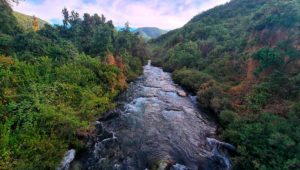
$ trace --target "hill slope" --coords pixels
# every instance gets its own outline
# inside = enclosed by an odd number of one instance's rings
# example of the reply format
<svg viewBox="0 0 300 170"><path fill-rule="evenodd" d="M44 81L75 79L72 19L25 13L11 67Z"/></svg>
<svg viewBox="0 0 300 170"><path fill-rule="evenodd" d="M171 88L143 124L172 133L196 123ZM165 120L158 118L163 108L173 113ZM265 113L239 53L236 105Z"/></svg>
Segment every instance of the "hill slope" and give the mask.
<svg viewBox="0 0 300 170"><path fill-rule="evenodd" d="M141 36L147 40L148 40L152 39L157 38L162 35L168 32L166 30L162 30L158 28L154 27L141 27L143 28L139 28L136 30L134 31L140 33Z"/></svg>
<svg viewBox="0 0 300 170"><path fill-rule="evenodd" d="M64 21L65 25L46 25L43 29L36 31L27 31L20 29L8 0L0 0L0 125L0 169L29 169L33 170L44 169L56 169L64 155L71 148L75 149L80 153L84 147L85 138L92 133L94 126L88 122L94 122L106 112L116 107L115 99L127 86L127 81L133 80L142 73L142 63L147 57L147 46L141 38L134 34L127 28L116 32L111 20L106 21L104 16L101 17L97 14L83 14L84 18L80 17L78 13L72 18L66 17ZM64 8L64 14L69 16L69 11Z"/></svg>
<svg viewBox="0 0 300 170"><path fill-rule="evenodd" d="M165 69L173 72L173 77L175 81L198 95L198 99L202 107L209 109L217 114L224 129L221 136L226 140L238 146L239 156L234 158L236 169L285 169L299 167L300 159L299 139L300 107L299 99L300 95L300 1L296 0L285 1L281 0L233 0L228 3L205 12L196 16L182 28L174 30L151 41L154 48L153 62L164 67Z"/></svg>
<svg viewBox="0 0 300 170"><path fill-rule="evenodd" d="M15 11L14 10L13 15L16 17L17 21L21 27L25 30L33 29L32 28L33 16L26 15ZM39 18L38 19L37 17L38 21L39 28L43 28L46 23L47 25L47 22Z"/></svg>

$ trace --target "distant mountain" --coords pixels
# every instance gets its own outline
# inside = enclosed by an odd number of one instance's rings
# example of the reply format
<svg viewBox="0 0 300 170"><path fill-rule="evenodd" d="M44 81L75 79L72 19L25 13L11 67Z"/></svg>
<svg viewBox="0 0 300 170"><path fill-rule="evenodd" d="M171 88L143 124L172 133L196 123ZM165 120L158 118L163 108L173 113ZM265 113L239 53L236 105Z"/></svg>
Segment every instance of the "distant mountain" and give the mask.
<svg viewBox="0 0 300 170"><path fill-rule="evenodd" d="M164 30L154 27L142 27L135 30L135 32L141 33L139 34L147 40L158 38L160 36L168 32L169 31Z"/></svg>
<svg viewBox="0 0 300 170"><path fill-rule="evenodd" d="M117 31L121 31L126 28L123 26L115 26L115 28ZM136 32L137 28L134 28L130 27L130 31L132 32Z"/></svg>
<svg viewBox="0 0 300 170"><path fill-rule="evenodd" d="M14 10L13 15L16 17L17 21L21 27L25 30L33 29L32 28L33 16L26 15L15 11ZM39 18L38 17L39 28L43 28L46 23L47 25L47 22Z"/></svg>

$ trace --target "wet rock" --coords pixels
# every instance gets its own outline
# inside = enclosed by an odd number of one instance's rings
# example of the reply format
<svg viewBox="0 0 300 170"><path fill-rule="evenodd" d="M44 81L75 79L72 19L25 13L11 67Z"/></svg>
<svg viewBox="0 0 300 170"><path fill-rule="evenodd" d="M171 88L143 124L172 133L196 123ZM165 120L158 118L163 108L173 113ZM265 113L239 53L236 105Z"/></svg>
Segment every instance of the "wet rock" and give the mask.
<svg viewBox="0 0 300 170"><path fill-rule="evenodd" d="M61 165L56 169L59 170L69 170L70 164L74 159L76 154L76 151L73 149L72 149L68 151L65 155L62 162L61 161Z"/></svg>
<svg viewBox="0 0 300 170"><path fill-rule="evenodd" d="M187 95L187 93L181 90L176 92L178 93L177 94L182 97L186 97Z"/></svg>
<svg viewBox="0 0 300 170"><path fill-rule="evenodd" d="M110 111L103 113L103 116L98 120L101 121L107 121L115 118L119 116L120 116L120 110L112 110L114 111Z"/></svg>
<svg viewBox="0 0 300 170"><path fill-rule="evenodd" d="M121 170L122 169L120 164L115 164L113 168L113 170Z"/></svg>
<svg viewBox="0 0 300 170"><path fill-rule="evenodd" d="M174 165L169 169L172 170L188 170L190 169L185 166L180 164L176 164Z"/></svg>
<svg viewBox="0 0 300 170"><path fill-rule="evenodd" d="M232 145L228 143L222 142L212 138L207 138L208 141L211 147L216 146L220 146L230 151L235 152L236 150L236 148Z"/></svg>
<svg viewBox="0 0 300 170"><path fill-rule="evenodd" d="M221 142L215 139L211 138L207 138L208 143L212 150L212 158L215 162L216 164L220 166L220 168L225 169L230 169L231 165L231 162L229 158L228 157L228 153L227 155L228 150L233 151L235 150L235 147L233 145L223 142Z"/></svg>

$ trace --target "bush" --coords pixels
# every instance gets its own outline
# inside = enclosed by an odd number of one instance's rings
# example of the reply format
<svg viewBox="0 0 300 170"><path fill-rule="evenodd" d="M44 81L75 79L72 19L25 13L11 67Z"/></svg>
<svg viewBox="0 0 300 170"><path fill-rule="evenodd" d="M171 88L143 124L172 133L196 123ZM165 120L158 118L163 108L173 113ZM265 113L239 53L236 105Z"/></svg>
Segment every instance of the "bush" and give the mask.
<svg viewBox="0 0 300 170"><path fill-rule="evenodd" d="M291 118L292 117L295 117L295 120L300 119L300 102L295 102L297 103L294 103L289 114Z"/></svg>
<svg viewBox="0 0 300 170"><path fill-rule="evenodd" d="M52 169L56 168L64 153L69 147L75 148L81 148L81 144L75 133L78 128L88 128L88 122L92 121L101 116L101 113L106 111L115 107L114 98L122 88L119 84L118 78L119 70L114 66L102 65L99 59L95 59L87 56L80 56L75 60L71 60L66 64L58 65L52 60L46 57L42 57L31 63L16 60L12 61L10 58L0 57L0 132L1 136L0 141L0 167L6 169Z"/></svg>
<svg viewBox="0 0 300 170"><path fill-rule="evenodd" d="M226 126L235 121L236 114L232 111L230 110L223 110L222 112L221 110L219 117L220 121L223 126Z"/></svg>
<svg viewBox="0 0 300 170"><path fill-rule="evenodd" d="M261 83L254 86L250 94L246 98L248 108L249 108L254 111L258 111L268 104L272 102L273 100L278 98L287 99L291 98L294 94L294 97L296 94L291 93L291 89L293 88L293 81L290 81L286 75L279 71L275 71L270 75L262 82Z"/></svg>
<svg viewBox="0 0 300 170"><path fill-rule="evenodd" d="M300 126L299 127L300 120L292 117L290 118L283 118L274 114L264 113L255 118L241 118L231 123L223 133L223 137L238 147L238 152L240 155L234 159L234 169L273 169L278 170L287 169L295 169L299 166L300 160L299 154L300 152L300 142L299 138Z"/></svg>
<svg viewBox="0 0 300 170"><path fill-rule="evenodd" d="M253 58L259 61L260 61L260 67L256 70L256 74L262 73L261 72L265 69L270 68L274 68L277 69L281 67L284 63L284 58L280 51L276 49L270 48L262 48L255 54Z"/></svg>
<svg viewBox="0 0 300 170"><path fill-rule="evenodd" d="M204 73L197 70L193 69L182 68L182 69L177 70L172 73L172 77L175 82L181 85L195 93L196 93L199 88L202 84L207 82L212 79L210 76Z"/></svg>
<svg viewBox="0 0 300 170"><path fill-rule="evenodd" d="M221 87L213 80L210 81L201 85L197 93L198 99L199 102L202 107L211 109L216 113L218 113L226 108L230 107L229 106L229 102L227 97L223 92Z"/></svg>
<svg viewBox="0 0 300 170"><path fill-rule="evenodd" d="M200 51L196 42L194 42L190 41L190 42L179 44L173 49L172 49L167 53L168 59L164 64L164 68L170 71L171 71L185 67L194 68L195 68L200 55Z"/></svg>
<svg viewBox="0 0 300 170"><path fill-rule="evenodd" d="M256 86L255 86L251 94L246 97L247 104L248 108L254 111L258 111L264 107L269 101L270 97L272 96L268 87L268 84L266 83L262 83Z"/></svg>

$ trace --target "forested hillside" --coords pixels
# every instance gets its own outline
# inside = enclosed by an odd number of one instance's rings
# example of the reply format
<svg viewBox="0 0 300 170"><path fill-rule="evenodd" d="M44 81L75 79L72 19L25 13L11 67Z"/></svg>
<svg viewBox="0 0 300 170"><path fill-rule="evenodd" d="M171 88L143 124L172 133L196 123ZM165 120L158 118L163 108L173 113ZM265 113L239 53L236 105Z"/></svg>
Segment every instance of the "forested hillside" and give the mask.
<svg viewBox="0 0 300 170"><path fill-rule="evenodd" d="M106 20L104 16L84 14L82 19L78 13L74 11L70 12L66 9L63 10L64 20L62 26L53 26L47 25L38 31L24 31L20 27L7 0L0 0L0 133L0 169L56 169L67 149L74 148L78 150L84 147L82 139L89 135L93 130L89 123L100 117L102 112L115 108L114 98L127 87L127 82L141 74L144 57L148 57L146 43L136 35L131 33L128 24L122 31L116 31L112 22Z"/></svg>
<svg viewBox="0 0 300 170"><path fill-rule="evenodd" d="M136 30L134 31L137 32L146 40L154 39L157 38L162 35L168 32L166 30L162 30L158 28L152 27L141 27L143 28L139 28Z"/></svg>
<svg viewBox="0 0 300 170"><path fill-rule="evenodd" d="M38 24L37 26L39 30L40 29L43 28L47 22L39 18L34 18L36 17L34 16L30 16L14 11L13 14L16 18L18 23L22 29L27 30L33 29L33 24L35 19Z"/></svg>
<svg viewBox="0 0 300 170"><path fill-rule="evenodd" d="M234 158L234 169L300 169L300 58L300 0L233 0L228 3L205 12L196 16L182 28L170 32L156 39L151 41L154 51L153 59L155 64L161 66L166 70L171 71L175 81L185 87L198 96L198 101L203 108L211 110L217 115L222 126L220 136L226 141L236 145L238 149Z"/></svg>

